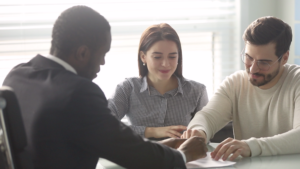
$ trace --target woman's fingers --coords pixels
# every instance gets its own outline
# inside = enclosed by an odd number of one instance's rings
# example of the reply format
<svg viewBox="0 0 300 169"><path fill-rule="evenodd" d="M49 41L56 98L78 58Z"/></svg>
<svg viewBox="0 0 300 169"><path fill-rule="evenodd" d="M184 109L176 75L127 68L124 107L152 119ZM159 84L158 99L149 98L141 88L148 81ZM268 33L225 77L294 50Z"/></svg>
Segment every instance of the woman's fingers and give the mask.
<svg viewBox="0 0 300 169"><path fill-rule="evenodd" d="M187 127L185 126L180 125L176 126L170 126L170 128L174 130L181 131L187 130Z"/></svg>
<svg viewBox="0 0 300 169"><path fill-rule="evenodd" d="M174 135L178 138L180 138L182 134L178 132L175 130L169 130L168 132L172 134L173 135Z"/></svg>

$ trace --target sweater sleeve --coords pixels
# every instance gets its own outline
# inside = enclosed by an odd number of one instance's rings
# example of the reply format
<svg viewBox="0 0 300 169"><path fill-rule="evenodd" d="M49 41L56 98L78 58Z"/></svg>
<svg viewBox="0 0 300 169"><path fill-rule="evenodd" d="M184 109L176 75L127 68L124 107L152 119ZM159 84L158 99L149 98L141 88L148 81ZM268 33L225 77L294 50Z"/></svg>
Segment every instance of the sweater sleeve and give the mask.
<svg viewBox="0 0 300 169"><path fill-rule="evenodd" d="M223 127L229 122L231 121L232 113L232 105L229 94L233 92L230 92L231 88L230 81L227 77L226 81L225 79L222 84L211 99L204 108L200 111L198 111L188 126L188 129L199 129L205 131L208 139L207 140L211 139L217 131L218 131Z"/></svg>
<svg viewBox="0 0 300 169"><path fill-rule="evenodd" d="M252 157L261 155L262 156L278 155L300 153L300 149L299 145L300 139L300 128L298 127L282 134L276 135L271 137L255 138L253 137L244 141L248 144L251 150L251 155Z"/></svg>

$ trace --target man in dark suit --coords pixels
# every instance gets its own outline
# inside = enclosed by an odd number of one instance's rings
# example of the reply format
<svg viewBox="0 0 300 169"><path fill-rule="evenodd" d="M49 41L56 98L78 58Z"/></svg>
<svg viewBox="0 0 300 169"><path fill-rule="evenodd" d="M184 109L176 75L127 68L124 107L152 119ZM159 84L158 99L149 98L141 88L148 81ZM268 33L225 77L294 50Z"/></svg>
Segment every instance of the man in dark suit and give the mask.
<svg viewBox="0 0 300 169"><path fill-rule="evenodd" d="M145 140L136 134L129 128L121 123L112 115L107 107L107 101L101 89L91 81L100 70L100 65L105 65L104 56L110 50L111 38L109 23L98 13L90 8L83 6L75 6L64 11L56 21L53 29L50 56L44 56L38 55L28 62L17 66L6 77L4 84L13 88L19 102L21 109L29 144L27 150L32 154L35 168L45 169L49 168L60 169L77 168L88 169L95 168L99 157L108 159L124 167L141 169L148 168L154 169L163 168L185 168L185 162L205 157L207 151L204 139L199 137L192 138L184 142L179 139L174 139L162 141L162 145Z"/></svg>

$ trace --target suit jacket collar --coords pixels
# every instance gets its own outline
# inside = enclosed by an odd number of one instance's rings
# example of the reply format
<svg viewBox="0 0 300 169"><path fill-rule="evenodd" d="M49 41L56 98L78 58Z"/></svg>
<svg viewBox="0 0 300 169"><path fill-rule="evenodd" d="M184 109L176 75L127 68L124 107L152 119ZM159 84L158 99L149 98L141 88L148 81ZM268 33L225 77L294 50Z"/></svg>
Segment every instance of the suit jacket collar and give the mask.
<svg viewBox="0 0 300 169"><path fill-rule="evenodd" d="M40 70L47 69L62 69L66 70L63 66L43 56L38 54L37 56L36 56L32 59L31 59L29 63L36 69Z"/></svg>
<svg viewBox="0 0 300 169"><path fill-rule="evenodd" d="M63 66L65 69L70 71L74 73L75 74L77 74L76 70L68 63L65 61L55 56L51 55L49 55L45 56L45 57Z"/></svg>

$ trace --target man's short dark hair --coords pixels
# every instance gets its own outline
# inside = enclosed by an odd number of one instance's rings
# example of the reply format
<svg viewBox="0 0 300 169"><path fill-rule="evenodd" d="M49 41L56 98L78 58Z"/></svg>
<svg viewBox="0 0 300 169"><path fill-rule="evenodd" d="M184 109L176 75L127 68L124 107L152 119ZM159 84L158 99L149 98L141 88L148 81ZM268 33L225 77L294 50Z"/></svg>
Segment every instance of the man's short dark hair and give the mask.
<svg viewBox="0 0 300 169"><path fill-rule="evenodd" d="M86 45L92 52L96 51L100 46L106 42L106 33L110 30L110 26L108 22L104 17L94 10L86 6L75 6L68 9L61 13L61 14L56 21L53 28L51 45L50 54L55 54L59 57L64 57L67 55L71 54L72 51L75 50L82 45Z"/></svg>
<svg viewBox="0 0 300 169"><path fill-rule="evenodd" d="M263 45L267 44L271 42L276 44L276 54L279 58L280 57L289 50L292 39L292 31L290 26L286 23L279 19L275 17L269 16L265 17L262 17L254 21L248 26L243 35L243 38L245 42L249 42L250 44L259 45Z"/></svg>

